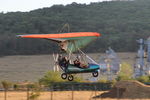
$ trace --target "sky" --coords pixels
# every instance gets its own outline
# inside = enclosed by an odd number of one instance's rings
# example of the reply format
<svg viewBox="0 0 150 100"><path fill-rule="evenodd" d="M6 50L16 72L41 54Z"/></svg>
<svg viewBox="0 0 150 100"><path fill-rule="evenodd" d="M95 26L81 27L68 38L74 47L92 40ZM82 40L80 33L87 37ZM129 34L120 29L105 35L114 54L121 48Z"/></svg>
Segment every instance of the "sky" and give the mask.
<svg viewBox="0 0 150 100"><path fill-rule="evenodd" d="M110 1L108 0L0 0L0 12L13 12L20 11L24 12L40 8L47 7L51 7L53 5L57 4L61 4L65 5L67 4L71 4L72 2L83 3L89 4L91 2L97 2L106 1Z"/></svg>

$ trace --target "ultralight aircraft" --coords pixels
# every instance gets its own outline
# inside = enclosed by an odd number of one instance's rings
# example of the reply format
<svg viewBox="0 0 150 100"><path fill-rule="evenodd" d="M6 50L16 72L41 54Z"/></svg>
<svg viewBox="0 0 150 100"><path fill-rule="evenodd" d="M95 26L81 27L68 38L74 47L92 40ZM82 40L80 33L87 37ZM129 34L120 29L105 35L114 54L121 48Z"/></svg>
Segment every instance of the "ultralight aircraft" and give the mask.
<svg viewBox="0 0 150 100"><path fill-rule="evenodd" d="M67 80L72 81L74 78L72 74L83 73L92 73L93 77L97 77L98 75L99 68L100 66L96 62L83 52L82 53L81 48L85 47L87 45L94 40L95 40L102 35L101 34L96 32L75 32L71 33L67 33L51 34L35 34L21 35L17 35L18 37L25 38L36 38L47 39L55 42L58 43L58 44L62 51L66 51L64 52L69 56L67 57L63 57L60 53L58 56L56 60L58 66L62 69L63 73L61 74L61 78L64 79L69 79ZM76 52L77 52L78 56L76 56L76 59L72 61L71 57L73 57L73 53ZM80 61L82 56L82 61L84 58L84 63ZM80 53L80 57L79 55Z"/></svg>

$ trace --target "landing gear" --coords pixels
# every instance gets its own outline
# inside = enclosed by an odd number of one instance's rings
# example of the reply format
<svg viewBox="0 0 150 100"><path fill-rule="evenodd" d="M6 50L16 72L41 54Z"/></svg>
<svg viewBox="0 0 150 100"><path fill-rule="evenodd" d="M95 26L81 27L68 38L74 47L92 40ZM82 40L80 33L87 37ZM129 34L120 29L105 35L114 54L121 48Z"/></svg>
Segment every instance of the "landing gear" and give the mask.
<svg viewBox="0 0 150 100"><path fill-rule="evenodd" d="M65 80L66 79L68 79L68 81L73 81L74 78L73 75L67 75L66 73L62 73L61 76L61 78Z"/></svg>
<svg viewBox="0 0 150 100"><path fill-rule="evenodd" d="M65 80L66 78L67 80L67 74L66 73L62 73L61 76L61 78Z"/></svg>
<svg viewBox="0 0 150 100"><path fill-rule="evenodd" d="M93 77L98 77L98 72L94 72L92 73Z"/></svg>
<svg viewBox="0 0 150 100"><path fill-rule="evenodd" d="M69 75L68 78L69 81L73 81L74 78L73 75Z"/></svg>

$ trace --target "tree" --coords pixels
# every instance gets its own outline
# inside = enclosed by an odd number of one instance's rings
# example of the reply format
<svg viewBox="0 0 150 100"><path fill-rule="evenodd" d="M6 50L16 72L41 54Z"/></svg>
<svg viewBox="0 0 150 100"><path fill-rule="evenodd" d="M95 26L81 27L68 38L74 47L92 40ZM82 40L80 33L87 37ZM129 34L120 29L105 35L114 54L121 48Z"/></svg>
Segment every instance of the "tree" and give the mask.
<svg viewBox="0 0 150 100"><path fill-rule="evenodd" d="M86 52L101 52L106 50L110 46L114 48L117 51L128 52L126 51L135 52L137 47L136 43L136 39L142 38L146 39L149 35L150 28L150 21L149 17L150 15L149 11L150 7L150 0L135 0L131 2L129 1L124 2L120 1L115 1L91 3L90 5L74 3L65 6L63 5L55 5L51 7L39 9L28 12L18 12L0 13L0 55L28 54L45 54L54 52L49 48L53 48L58 50L56 46L54 48L53 43L49 44L49 41L43 41L39 39L20 39L16 38L16 34L40 34L57 33L60 28L66 23L69 23L71 32L87 31L87 32L91 31L98 32L102 34L102 38L99 39L91 45L87 46Z"/></svg>
<svg viewBox="0 0 150 100"><path fill-rule="evenodd" d="M6 81L2 81L1 83L5 91L5 100L7 100L7 92L9 88L10 88L12 84L10 82Z"/></svg>
<svg viewBox="0 0 150 100"><path fill-rule="evenodd" d="M124 80L131 80L132 78L133 73L132 68L130 64L124 62L124 63L121 64L121 69L116 79L117 81Z"/></svg>

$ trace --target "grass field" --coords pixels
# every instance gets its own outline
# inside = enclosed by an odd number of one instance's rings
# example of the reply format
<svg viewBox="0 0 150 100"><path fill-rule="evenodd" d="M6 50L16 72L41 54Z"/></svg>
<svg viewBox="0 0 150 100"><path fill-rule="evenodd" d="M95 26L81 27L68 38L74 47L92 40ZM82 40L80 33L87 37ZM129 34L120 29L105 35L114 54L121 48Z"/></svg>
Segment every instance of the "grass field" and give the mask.
<svg viewBox="0 0 150 100"><path fill-rule="evenodd" d="M17 82L28 80L34 82L32 81L36 81L40 78L49 70L53 70L53 66L54 64L53 60L52 55L19 55L15 56L6 56L0 57L0 82L1 80L16 81L14 82L19 81ZM129 99L120 99L102 98L98 98L94 99L93 97L101 94L105 92L95 91L72 91L56 91L54 92L41 92L39 98L35 100L131 100ZM7 94L7 100L27 100L27 93L26 91L22 92L24 91L15 92L17 91L9 91ZM132 65L134 64L135 60L135 53L118 53L118 57L120 58L122 62L126 62ZM100 57L104 55L99 53L100 54L95 53L97 54L87 54L91 57L96 61L98 62ZM4 100L4 93L2 90L0 93L0 100ZM150 99L131 99L134 100L150 100Z"/></svg>
<svg viewBox="0 0 150 100"><path fill-rule="evenodd" d="M48 54L50 55L24 55L10 56L6 56L0 57L0 81L2 80L17 81L23 81L27 80L32 81L36 81L41 77L45 74L44 73L48 71L53 69L54 62L52 55ZM135 55L135 53L118 53L118 55L121 59L121 61L131 63L129 64L133 64ZM96 53L94 54L88 54L89 56L98 62L99 62L99 58L105 54Z"/></svg>

